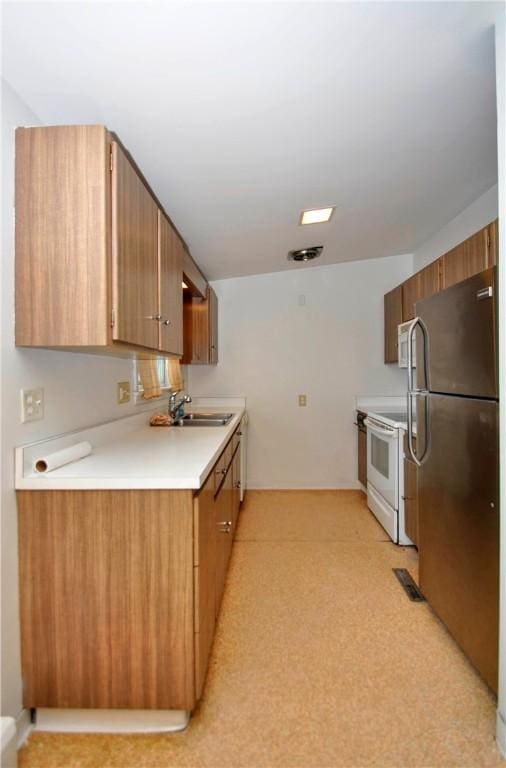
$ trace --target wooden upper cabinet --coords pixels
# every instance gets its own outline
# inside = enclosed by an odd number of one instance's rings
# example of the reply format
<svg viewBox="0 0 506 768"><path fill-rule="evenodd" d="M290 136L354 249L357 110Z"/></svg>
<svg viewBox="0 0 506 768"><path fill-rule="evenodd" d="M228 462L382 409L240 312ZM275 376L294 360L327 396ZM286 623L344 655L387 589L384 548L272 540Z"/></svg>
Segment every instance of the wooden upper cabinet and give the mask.
<svg viewBox="0 0 506 768"><path fill-rule="evenodd" d="M208 285L206 299L191 296L190 292L185 292L183 314L184 330L183 334L184 348L183 357L181 361L184 364L216 364L218 360L218 301L215 293L212 288Z"/></svg>
<svg viewBox="0 0 506 768"><path fill-rule="evenodd" d="M398 325L403 322L402 309L402 286L398 286L384 296L384 363L392 363L398 361Z"/></svg>
<svg viewBox="0 0 506 768"><path fill-rule="evenodd" d="M494 221L465 240L443 256L443 275L442 288L447 288L488 268L497 264L497 221Z"/></svg>
<svg viewBox="0 0 506 768"><path fill-rule="evenodd" d="M15 242L16 300L16 344L22 346L70 347L75 346L102 346L108 344L110 309L108 298L109 220L110 204L109 144L107 130L102 126L61 126L55 127L17 128L16 133L16 181L15 190L16 224Z"/></svg>
<svg viewBox="0 0 506 768"><path fill-rule="evenodd" d="M207 282L197 265L188 251L184 248L183 257L183 268L184 278L192 295L205 299L207 292Z"/></svg>
<svg viewBox="0 0 506 768"><path fill-rule="evenodd" d="M427 266L405 281L402 285L402 323L415 318L415 303L436 293L440 290L440 278L441 260L438 259Z"/></svg>
<svg viewBox="0 0 506 768"><path fill-rule="evenodd" d="M112 142L112 251L113 307L115 318L113 329L113 339L141 346L157 349L159 345L158 249L158 206L127 156L117 143Z"/></svg>
<svg viewBox="0 0 506 768"><path fill-rule="evenodd" d="M498 263L498 245L499 241L498 224L498 220L496 219L488 225L487 229L488 229L489 240L488 247L489 248L488 255L488 267L496 266Z"/></svg>
<svg viewBox="0 0 506 768"><path fill-rule="evenodd" d="M214 290L210 287L208 287L208 295L207 300L209 305L208 309L209 315L209 364L218 364L218 300Z"/></svg>
<svg viewBox="0 0 506 768"><path fill-rule="evenodd" d="M182 290L183 258L200 290L204 290L205 280L137 165L116 136L102 126L58 126L34 128L19 128L16 132L16 345L48 347L131 357L133 351L148 357L160 354L182 355Z"/></svg>
<svg viewBox="0 0 506 768"><path fill-rule="evenodd" d="M162 211L158 211L159 265L158 273L160 328L159 346L161 351L169 352L178 355L183 355L183 300L182 283L183 245L179 237Z"/></svg>

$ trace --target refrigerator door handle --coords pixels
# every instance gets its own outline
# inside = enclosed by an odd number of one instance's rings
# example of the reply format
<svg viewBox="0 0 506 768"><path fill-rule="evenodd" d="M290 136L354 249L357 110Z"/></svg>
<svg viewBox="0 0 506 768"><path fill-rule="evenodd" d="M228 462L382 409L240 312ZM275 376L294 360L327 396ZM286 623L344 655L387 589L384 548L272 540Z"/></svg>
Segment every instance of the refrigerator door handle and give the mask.
<svg viewBox="0 0 506 768"><path fill-rule="evenodd" d="M430 442L429 429L429 402L427 398L424 409L425 421L425 447L422 455L418 457L414 449L413 436L413 425L412 408L413 398L418 395L425 396L429 394L427 389L419 389L413 387L413 357L412 353L413 335L417 325L422 333L423 347L423 371L427 380L428 348L428 339L427 330L425 325L420 317L416 317L412 323L408 330L407 343L407 369L408 383L407 404L408 448L411 458L419 468L427 457Z"/></svg>

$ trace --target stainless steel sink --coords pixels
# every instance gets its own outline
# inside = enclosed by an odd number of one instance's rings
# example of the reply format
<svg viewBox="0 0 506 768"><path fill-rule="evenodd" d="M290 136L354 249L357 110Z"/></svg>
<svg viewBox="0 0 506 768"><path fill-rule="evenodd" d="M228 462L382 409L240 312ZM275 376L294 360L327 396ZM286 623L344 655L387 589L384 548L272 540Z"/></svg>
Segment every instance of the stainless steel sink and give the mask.
<svg viewBox="0 0 506 768"><path fill-rule="evenodd" d="M232 419L233 415L232 413L190 413L174 422L174 426L181 426L185 427L194 426L222 426L227 424Z"/></svg>

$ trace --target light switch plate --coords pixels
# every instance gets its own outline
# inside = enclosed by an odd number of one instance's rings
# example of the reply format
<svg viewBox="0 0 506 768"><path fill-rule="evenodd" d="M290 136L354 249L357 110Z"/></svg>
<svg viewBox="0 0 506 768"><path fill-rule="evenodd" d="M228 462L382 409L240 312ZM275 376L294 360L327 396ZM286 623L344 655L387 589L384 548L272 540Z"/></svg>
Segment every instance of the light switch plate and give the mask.
<svg viewBox="0 0 506 768"><path fill-rule="evenodd" d="M117 400L118 404L124 404L129 402L131 397L130 392L130 381L124 381L122 382L118 382L117 387Z"/></svg>
<svg viewBox="0 0 506 768"><path fill-rule="evenodd" d="M21 390L21 423L31 422L36 420L40 420L44 418L44 392L43 388L38 388L34 389L25 389Z"/></svg>
<svg viewBox="0 0 506 768"><path fill-rule="evenodd" d="M307 405L307 396L304 394L300 394L298 397L298 402L299 406L304 407Z"/></svg>

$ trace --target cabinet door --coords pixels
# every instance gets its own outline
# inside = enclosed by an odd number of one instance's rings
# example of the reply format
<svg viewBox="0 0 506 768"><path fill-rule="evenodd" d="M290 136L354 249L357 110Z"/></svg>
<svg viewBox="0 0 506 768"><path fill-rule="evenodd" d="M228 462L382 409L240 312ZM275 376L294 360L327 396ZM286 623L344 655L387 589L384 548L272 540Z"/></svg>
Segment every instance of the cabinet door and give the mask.
<svg viewBox="0 0 506 768"><path fill-rule="evenodd" d="M233 488L232 511L233 533L235 536L240 505L241 462L240 449L240 444L235 452L232 464L232 482Z"/></svg>
<svg viewBox="0 0 506 768"><path fill-rule="evenodd" d="M358 429L358 479L362 486L367 487L367 432L364 430Z"/></svg>
<svg viewBox="0 0 506 768"><path fill-rule="evenodd" d="M216 364L218 360L218 303L216 295L208 285L206 299L185 295L183 312L184 322L183 333L184 351L182 364Z"/></svg>
<svg viewBox="0 0 506 768"><path fill-rule="evenodd" d="M415 303L420 300L429 297L440 290L440 279L441 259L438 259L414 275L402 284L402 307L403 323L415 317Z"/></svg>
<svg viewBox="0 0 506 768"><path fill-rule="evenodd" d="M418 546L418 481L417 468L414 462L404 459L404 503L405 525L406 533L416 546Z"/></svg>
<svg viewBox="0 0 506 768"><path fill-rule="evenodd" d="M183 320L183 339L184 351L182 364L208 364L209 360L209 336L208 313L208 305L207 300L184 295Z"/></svg>
<svg viewBox="0 0 506 768"><path fill-rule="evenodd" d="M208 287L208 295L207 299L208 303L209 321L209 364L218 364L218 300L214 290L210 287Z"/></svg>
<svg viewBox="0 0 506 768"><path fill-rule="evenodd" d="M489 248L489 232L487 226L458 245L443 256L443 283L442 288L447 288L484 270L489 266L488 260Z"/></svg>
<svg viewBox="0 0 506 768"><path fill-rule="evenodd" d="M16 344L26 346L104 346L109 342L110 312L108 305L109 224L110 220L109 145L106 129L102 126L58 126L54 127L20 128L16 130L15 252L16 256Z"/></svg>
<svg viewBox="0 0 506 768"><path fill-rule="evenodd" d="M195 701L194 617L193 613L194 585L193 501L191 491L144 490L18 491L24 705L28 707L131 709L193 709Z"/></svg>
<svg viewBox="0 0 506 768"><path fill-rule="evenodd" d="M114 322L113 339L157 350L159 342L158 251L158 207L133 165L117 143L112 142L112 262Z"/></svg>
<svg viewBox="0 0 506 768"><path fill-rule="evenodd" d="M216 541L217 537L215 517L214 478L212 473L195 499L195 544L196 550L194 555L195 599L195 649L196 653L195 662L196 699L201 697L214 636L216 609L216 572L217 562Z"/></svg>
<svg viewBox="0 0 506 768"><path fill-rule="evenodd" d="M498 221L497 219L488 225L488 267L496 266L498 263Z"/></svg>
<svg viewBox="0 0 506 768"><path fill-rule="evenodd" d="M216 616L219 611L224 590L226 576L232 544L233 533L232 528L233 523L232 506L232 469L229 467L222 485L215 499L216 546Z"/></svg>
<svg viewBox="0 0 506 768"><path fill-rule="evenodd" d="M398 325L403 322L402 309L402 285L395 288L384 296L384 363L393 363L398 361Z"/></svg>
<svg viewBox="0 0 506 768"><path fill-rule="evenodd" d="M182 274L183 246L177 234L164 214L159 210L159 230L158 234L159 242L159 303L161 319L159 324L160 332L159 346L161 351L179 355L183 354L183 313Z"/></svg>

